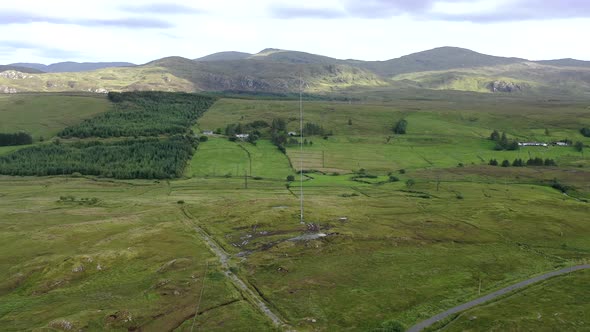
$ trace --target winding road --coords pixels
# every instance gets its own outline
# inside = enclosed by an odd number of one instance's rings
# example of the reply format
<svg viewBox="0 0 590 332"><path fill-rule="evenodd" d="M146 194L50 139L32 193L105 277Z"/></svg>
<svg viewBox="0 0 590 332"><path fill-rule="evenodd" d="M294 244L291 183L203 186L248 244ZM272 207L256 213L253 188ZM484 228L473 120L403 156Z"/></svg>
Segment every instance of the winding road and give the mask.
<svg viewBox="0 0 590 332"><path fill-rule="evenodd" d="M436 315L413 326L406 331L408 332L419 332L435 323L455 314L485 303L498 297L519 289L523 288L535 283L554 277L585 269L590 269L590 264L574 266L551 272L529 279L507 287L494 292L482 297L460 305Z"/></svg>

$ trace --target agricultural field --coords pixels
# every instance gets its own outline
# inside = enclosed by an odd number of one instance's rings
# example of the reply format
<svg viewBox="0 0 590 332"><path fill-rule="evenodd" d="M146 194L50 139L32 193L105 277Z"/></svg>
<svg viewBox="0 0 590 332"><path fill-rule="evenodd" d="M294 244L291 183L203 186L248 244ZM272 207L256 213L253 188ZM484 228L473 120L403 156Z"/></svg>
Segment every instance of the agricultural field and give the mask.
<svg viewBox="0 0 590 332"><path fill-rule="evenodd" d="M583 152L577 152L571 147L529 147L514 151L494 151L494 143L488 139L494 128L504 132L512 139L550 142L568 139L590 145L590 139L582 136L578 130L590 123L590 115L584 104L531 105L522 101L509 103L510 107L502 106L495 109L488 106L479 107L472 102L456 102L450 107L446 103L439 106L430 101L409 103L405 101L383 105L313 102L305 103L305 118L307 122L317 123L333 133L329 138L316 137L308 138L314 145L304 146L304 168L328 172L348 172L362 168L379 173L386 173L392 170L454 167L459 165L486 164L493 158L500 160L521 158L525 159L538 157L554 159L559 163L573 166L586 163L587 158ZM287 121L289 130L299 131L298 112L298 102L283 101L233 100L224 99L218 102L199 122L201 129L212 130L236 122L246 123L259 119L270 121L274 118L282 118ZM391 129L400 118L409 122L407 135L394 135ZM287 153L295 167L299 167L299 147L287 147Z"/></svg>
<svg viewBox="0 0 590 332"><path fill-rule="evenodd" d="M590 126L590 114L584 102L533 101L522 99L480 104L477 99L437 100L399 99L388 103L346 103L318 101L304 103L306 121L320 125L330 135L309 137L302 155L298 146L287 144L285 154L271 142L267 128L254 144L215 134L200 142L183 171L175 179L119 180L86 174L37 177L0 176L0 301L0 325L9 331L32 329L99 329L161 331L219 330L266 331L294 329L300 331L378 331L383 322L394 321L408 327L445 310L501 288L556 269L590 262L590 226L588 219L590 192L590 164L587 153L590 140L579 133L580 128ZM556 326L560 320L553 315L575 305L589 296L585 283L586 271L543 282L462 314L440 329L447 330L525 330ZM285 119L288 131L299 131L297 100L218 99L191 127L199 138L204 131L222 129L229 124ZM569 147L534 147L511 151L495 151L489 136L494 129L505 132L510 139L548 142L569 139L587 145L581 152ZM558 166L501 167L488 165L489 159L553 158ZM300 224L299 164L303 155L304 224ZM259 306L259 299L285 324L277 328ZM575 311L562 317L572 330L581 329L585 320L572 318ZM394 134L391 128L402 118L408 122L406 135ZM14 148L1 148L2 159L10 156ZM529 307L530 298L541 299ZM242 279L245 289L234 282Z"/></svg>
<svg viewBox="0 0 590 332"><path fill-rule="evenodd" d="M35 141L39 141L42 138L46 140L50 139L65 127L71 125L79 123L82 119L87 119L96 115L107 111L111 109L111 105L105 96L93 94L67 95L35 94L25 94L27 95L7 96L0 96L0 133L11 133L20 131L24 131L32 135Z"/></svg>

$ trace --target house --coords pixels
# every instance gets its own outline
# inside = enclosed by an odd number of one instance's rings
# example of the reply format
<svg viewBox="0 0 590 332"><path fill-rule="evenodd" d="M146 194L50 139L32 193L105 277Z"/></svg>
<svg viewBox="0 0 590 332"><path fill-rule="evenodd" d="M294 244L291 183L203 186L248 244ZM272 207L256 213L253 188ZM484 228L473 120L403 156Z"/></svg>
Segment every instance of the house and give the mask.
<svg viewBox="0 0 590 332"><path fill-rule="evenodd" d="M205 130L207 131L203 131L202 134L208 136L209 136L213 135L213 131Z"/></svg>
<svg viewBox="0 0 590 332"><path fill-rule="evenodd" d="M247 140L249 138L249 134L236 134L235 137L242 140Z"/></svg>
<svg viewBox="0 0 590 332"><path fill-rule="evenodd" d="M561 146L568 146L570 145L566 142L560 141L559 142L555 142L554 145Z"/></svg>
<svg viewBox="0 0 590 332"><path fill-rule="evenodd" d="M547 147L548 145L547 143L535 142L519 142L518 145L521 146L540 146Z"/></svg>
<svg viewBox="0 0 590 332"><path fill-rule="evenodd" d="M296 132L288 132L288 136L298 136Z"/></svg>

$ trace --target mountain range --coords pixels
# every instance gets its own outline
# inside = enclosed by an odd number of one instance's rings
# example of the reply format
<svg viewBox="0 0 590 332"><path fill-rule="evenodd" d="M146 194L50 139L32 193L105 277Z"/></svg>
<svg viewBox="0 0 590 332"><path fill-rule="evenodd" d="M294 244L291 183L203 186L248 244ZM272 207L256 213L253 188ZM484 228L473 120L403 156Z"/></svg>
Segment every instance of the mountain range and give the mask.
<svg viewBox="0 0 590 332"><path fill-rule="evenodd" d="M76 72L89 71L113 67L128 67L135 66L135 64L126 62L86 62L82 63L69 61L71 62L63 62L47 65L36 63L16 63L8 65L17 67L33 69L42 72L48 73L71 72Z"/></svg>
<svg viewBox="0 0 590 332"><path fill-rule="evenodd" d="M137 66L130 63L75 63L69 62L45 66L36 64L16 63L0 69L0 91L89 91L96 92L130 90L197 91L242 91L262 93L290 93L299 91L300 79L304 80L304 90L309 93L347 93L353 91L387 90L404 88L469 91L487 93L504 93L534 95L563 95L590 96L590 61L567 59L536 61L518 58L492 56L457 47L442 47L385 61L344 60L302 52L268 48L256 54L240 52L220 52L196 59L177 57L168 57ZM47 73L32 72L32 70L43 71ZM18 70L29 66L27 71ZM28 74L17 75L14 71Z"/></svg>

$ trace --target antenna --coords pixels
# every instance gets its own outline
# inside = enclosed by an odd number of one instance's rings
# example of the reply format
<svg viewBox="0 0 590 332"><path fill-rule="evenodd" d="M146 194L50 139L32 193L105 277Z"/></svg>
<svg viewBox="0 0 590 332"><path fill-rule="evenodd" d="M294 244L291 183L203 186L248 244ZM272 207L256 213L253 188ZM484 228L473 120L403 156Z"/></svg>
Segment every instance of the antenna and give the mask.
<svg viewBox="0 0 590 332"><path fill-rule="evenodd" d="M300 71L299 97L300 119L300 179L300 223L303 224L305 223L304 218L304 204L303 183L303 125L303 107L302 96L303 84L302 75Z"/></svg>

